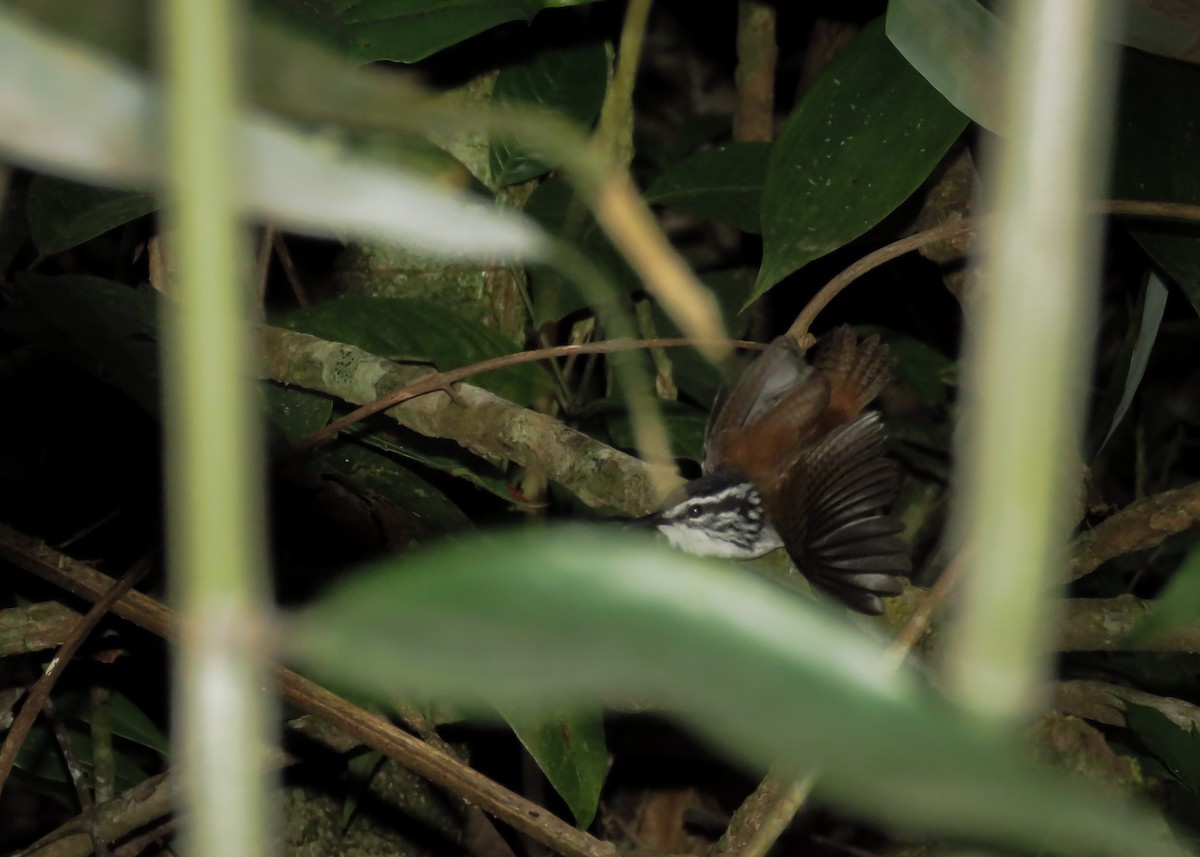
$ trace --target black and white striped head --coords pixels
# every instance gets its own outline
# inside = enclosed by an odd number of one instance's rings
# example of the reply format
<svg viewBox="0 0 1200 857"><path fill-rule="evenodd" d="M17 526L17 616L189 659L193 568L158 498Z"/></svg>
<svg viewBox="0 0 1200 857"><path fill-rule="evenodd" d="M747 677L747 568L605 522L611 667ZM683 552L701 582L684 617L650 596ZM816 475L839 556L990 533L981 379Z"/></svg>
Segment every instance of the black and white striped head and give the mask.
<svg viewBox="0 0 1200 857"><path fill-rule="evenodd" d="M674 547L695 555L745 559L760 556L781 546L782 542L773 527L767 522L761 495L755 486L737 471L720 469L687 484L676 497L670 499L665 509L645 520L664 534Z"/></svg>

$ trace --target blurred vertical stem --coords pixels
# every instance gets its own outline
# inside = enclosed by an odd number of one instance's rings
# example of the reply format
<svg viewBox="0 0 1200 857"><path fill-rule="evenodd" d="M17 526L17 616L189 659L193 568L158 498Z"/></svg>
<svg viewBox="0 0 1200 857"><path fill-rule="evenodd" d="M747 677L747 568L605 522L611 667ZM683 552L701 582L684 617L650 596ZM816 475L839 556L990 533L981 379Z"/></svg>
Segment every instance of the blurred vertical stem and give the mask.
<svg viewBox="0 0 1200 857"><path fill-rule="evenodd" d="M266 585L263 522L262 452L252 360L250 271L245 262L235 199L238 179L234 132L236 82L235 7L233 0L169 0L162 6L162 60L166 89L167 221L178 273L165 323L165 420L167 436L169 562L172 596L182 615L173 688L174 738L184 800L182 852L189 857L260 857L274 840L263 765L266 755L269 676L255 655L255 631L262 626Z"/></svg>
<svg viewBox="0 0 1200 857"><path fill-rule="evenodd" d="M735 75L736 98L732 123L733 139L740 141L771 141L773 133L775 73L777 56L776 31L776 11L773 4L764 0L738 0L737 59Z"/></svg>
<svg viewBox="0 0 1200 857"><path fill-rule="evenodd" d="M609 164L626 170L633 159L633 93L652 0L629 0L620 38L615 69L607 91L593 139Z"/></svg>
<svg viewBox="0 0 1200 857"><path fill-rule="evenodd" d="M592 141L608 167L608 175L597 191L595 205L597 218L614 238L631 231L644 234L657 228L647 209L635 203L622 206L623 216L613 216L604 203L631 191L636 200L636 190L624 176L634 156L633 136L634 122L633 96L652 0L629 0L622 28L615 67ZM613 354L610 361L629 397L630 417L639 455L651 468L652 478L660 494L664 494L677 483L670 453L670 441L653 398L653 392L634 354ZM604 281L586 260L566 260L576 283L587 292L593 292L593 302L603 294ZM627 322L622 307L615 303L612 311L604 315L606 326L618 336L634 336L632 322ZM626 249L638 243L616 242ZM664 278L670 279L671 271L660 271ZM649 223L630 220L649 219ZM560 267L564 260L558 253ZM674 257L669 261L682 263ZM653 261L641 260L653 266ZM681 303L686 307L686 296Z"/></svg>
<svg viewBox="0 0 1200 857"><path fill-rule="evenodd" d="M963 705L980 716L1002 722L1030 714L1040 699L1051 647L1050 591L1063 572L1081 472L1080 446L1089 360L1093 344L1100 224L1089 203L1103 192L1108 161L1114 56L1112 45L1099 39L1117 5L1100 0L1016 0L1012 52L1008 60L1006 135L992 154L997 217L984 239L984 281L968 327L966 396L958 450L962 473L956 533L964 549L963 601L948 663L951 688Z"/></svg>

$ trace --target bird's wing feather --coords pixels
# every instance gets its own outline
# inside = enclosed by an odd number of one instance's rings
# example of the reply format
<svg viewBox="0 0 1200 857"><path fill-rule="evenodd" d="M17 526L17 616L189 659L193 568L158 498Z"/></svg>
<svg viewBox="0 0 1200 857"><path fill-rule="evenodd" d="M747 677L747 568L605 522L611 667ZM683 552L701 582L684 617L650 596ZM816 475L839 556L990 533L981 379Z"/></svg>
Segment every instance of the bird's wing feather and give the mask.
<svg viewBox="0 0 1200 857"><path fill-rule="evenodd" d="M881 597L901 592L900 576L906 575L911 567L902 538L903 524L882 512L895 500L900 484L900 469L884 456L885 432L877 414L872 412L835 429L804 454L789 474L772 513L776 528L799 570L816 586L859 612L878 613L882 611Z"/></svg>

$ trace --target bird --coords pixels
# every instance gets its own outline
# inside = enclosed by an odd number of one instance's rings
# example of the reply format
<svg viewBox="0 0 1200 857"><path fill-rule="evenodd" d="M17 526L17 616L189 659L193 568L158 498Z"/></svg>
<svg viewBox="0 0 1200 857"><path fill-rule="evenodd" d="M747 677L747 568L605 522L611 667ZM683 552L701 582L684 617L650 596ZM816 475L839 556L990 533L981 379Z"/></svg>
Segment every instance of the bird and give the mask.
<svg viewBox="0 0 1200 857"><path fill-rule="evenodd" d="M899 466L885 455L886 432L879 412L865 409L890 381L893 358L877 335L861 340L845 325L821 336L809 364L796 338L786 335L774 339L732 385L718 395L706 426L701 475L668 497L662 509L644 520L659 530L674 547L695 555L749 559L782 547L813 587L859 613L882 614L884 598L903 591L902 578L911 572L901 521L887 513L896 499L902 478Z"/></svg>

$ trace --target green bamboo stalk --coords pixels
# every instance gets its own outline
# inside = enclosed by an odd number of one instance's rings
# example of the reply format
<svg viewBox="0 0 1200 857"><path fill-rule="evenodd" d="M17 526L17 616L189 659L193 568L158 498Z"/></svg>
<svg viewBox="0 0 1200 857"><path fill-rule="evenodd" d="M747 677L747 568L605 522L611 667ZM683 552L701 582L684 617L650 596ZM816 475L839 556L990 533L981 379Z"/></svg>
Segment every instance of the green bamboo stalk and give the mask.
<svg viewBox="0 0 1200 857"><path fill-rule="evenodd" d="M163 7L163 64L166 96L167 236L178 271L165 321L165 420L167 435L169 564L172 596L183 616L174 674L174 737L184 799L182 852L189 857L259 857L274 840L266 776L263 770L270 709L269 676L255 656L255 636L264 616L266 554L263 539L262 439L256 411L249 274L236 199L240 179L233 131L237 106L235 0L168 0Z"/></svg>
<svg viewBox="0 0 1200 857"><path fill-rule="evenodd" d="M1102 194L1107 173L1114 58L1112 45L1100 39L1117 5L1100 0L1016 0L1003 139L992 154L997 216L983 243L983 288L968 325L964 414L958 452L962 466L956 531L964 550L963 603L948 664L951 689L965 707L986 718L1007 724L1032 712L1045 694L1054 619L1050 606L1055 583L1062 579L1081 477L1080 443L1097 301L1099 222L1091 202Z"/></svg>

